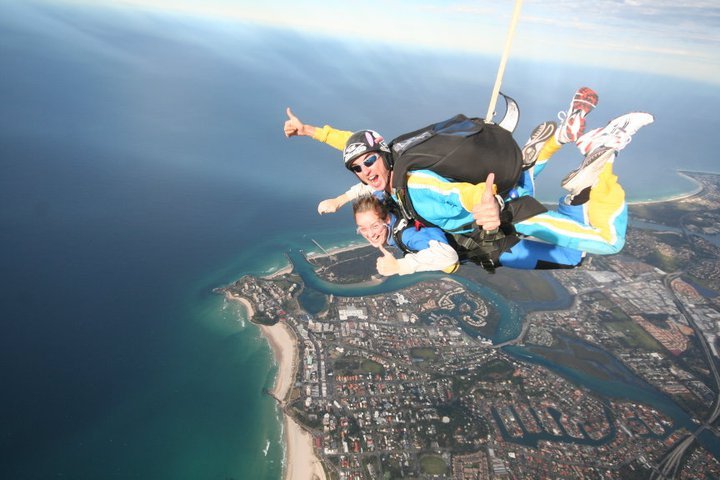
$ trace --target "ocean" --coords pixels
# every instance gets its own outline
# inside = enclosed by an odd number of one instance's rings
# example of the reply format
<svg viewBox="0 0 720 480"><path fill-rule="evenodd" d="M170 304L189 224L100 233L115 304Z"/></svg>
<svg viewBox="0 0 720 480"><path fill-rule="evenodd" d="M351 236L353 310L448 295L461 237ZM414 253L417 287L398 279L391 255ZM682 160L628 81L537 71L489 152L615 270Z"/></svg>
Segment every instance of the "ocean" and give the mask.
<svg viewBox="0 0 720 480"><path fill-rule="evenodd" d="M458 113L484 115L498 59L476 55L365 43L231 21L56 2L0 2L0 283L1 318L0 353L3 393L0 397L0 477L16 479L210 479L279 479L282 471L282 428L274 401L261 391L272 384L275 369L270 349L240 308L211 292L246 273L265 274L285 265L290 249L315 250L312 239L327 247L354 240L351 218L347 212L321 217L314 210L319 200L340 194L352 181L335 151L306 139L285 139L281 133L287 105L306 122L348 129L375 128L389 138ZM600 92L601 104L588 122L597 127L624 111L640 109L656 114L656 124L640 132L618 161L617 171L632 199L658 198L681 193L694 187L674 169L717 171L714 141L720 97L718 87L677 79L518 59L510 61L503 89L520 103L522 114L517 136L564 107L577 86L589 84ZM558 180L579 161L576 152L562 151L538 186L551 200L559 195Z"/></svg>

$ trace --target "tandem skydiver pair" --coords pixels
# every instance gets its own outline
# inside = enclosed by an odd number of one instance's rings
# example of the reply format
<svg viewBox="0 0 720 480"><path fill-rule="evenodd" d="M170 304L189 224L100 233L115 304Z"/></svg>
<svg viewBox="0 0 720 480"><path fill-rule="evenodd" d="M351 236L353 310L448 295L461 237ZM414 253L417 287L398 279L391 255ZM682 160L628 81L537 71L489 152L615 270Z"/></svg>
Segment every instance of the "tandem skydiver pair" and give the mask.
<svg viewBox="0 0 720 480"><path fill-rule="evenodd" d="M374 130L342 131L327 125L321 128L303 123L288 108L284 131L286 136L308 136L343 151L343 163L361 182L337 197L321 201L318 207L319 213L333 213L351 200L358 232L384 253L377 261L378 272L383 275L406 274L422 271L454 271L460 262L473 262L492 272L500 266L522 269L573 268L580 265L586 253L605 255L619 252L624 245L627 220L625 193L613 172L615 158L640 128L653 122L653 115L642 112L632 112L611 120L605 127L585 132L586 117L598 104L598 94L585 86L576 92L567 111L560 114L560 125L548 120L535 128L521 150L510 132L494 124L460 115L401 136L389 142ZM535 199L535 180L555 153L566 143L575 143L584 158L582 164L563 179L562 186L569 192L560 199L556 210L548 211ZM397 246L405 255L397 260L384 249L384 245Z"/></svg>

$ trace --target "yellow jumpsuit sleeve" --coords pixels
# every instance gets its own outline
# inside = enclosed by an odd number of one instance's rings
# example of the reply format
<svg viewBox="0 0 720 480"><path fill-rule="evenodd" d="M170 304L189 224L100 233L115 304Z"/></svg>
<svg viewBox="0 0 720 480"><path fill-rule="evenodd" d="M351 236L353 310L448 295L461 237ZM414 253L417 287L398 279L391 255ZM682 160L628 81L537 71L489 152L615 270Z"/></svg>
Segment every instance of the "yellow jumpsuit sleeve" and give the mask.
<svg viewBox="0 0 720 480"><path fill-rule="evenodd" d="M316 128L312 138L316 140L327 144L332 147L342 151L353 132L335 129L328 125L326 125L321 128Z"/></svg>
<svg viewBox="0 0 720 480"><path fill-rule="evenodd" d="M473 184L463 182L459 182L455 184L459 190L461 203L467 212L472 210L474 206L482 201L483 194L485 193L486 185L485 183ZM493 194L495 194L496 188L493 188Z"/></svg>
<svg viewBox="0 0 720 480"><path fill-rule="evenodd" d="M425 190L431 193L439 199L444 197L449 202L459 203L466 211L470 212L475 205L481 202L485 189L485 183L473 184L465 182L456 182L446 180L436 175L422 173L414 171L409 175L407 184L410 189L420 191ZM493 195L495 192L495 188L493 188Z"/></svg>

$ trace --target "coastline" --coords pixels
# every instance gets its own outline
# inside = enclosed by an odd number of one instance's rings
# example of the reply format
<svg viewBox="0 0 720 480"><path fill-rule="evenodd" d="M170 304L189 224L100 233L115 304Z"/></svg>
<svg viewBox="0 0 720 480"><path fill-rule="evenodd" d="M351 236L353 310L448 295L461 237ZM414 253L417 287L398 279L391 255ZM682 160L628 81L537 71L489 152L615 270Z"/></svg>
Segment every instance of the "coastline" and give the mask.
<svg viewBox="0 0 720 480"><path fill-rule="evenodd" d="M326 480L325 472L319 460L315 454L312 436L291 418L284 410L286 403L289 399L298 364L298 355L297 340L291 330L285 323L280 322L272 326L258 325L263 335L268 341L271 347L278 366L278 370L272 394L281 404L283 411L286 454L284 480Z"/></svg>
<svg viewBox="0 0 720 480"><path fill-rule="evenodd" d="M306 258L309 260L351 251L367 246L369 244L363 243L352 243L348 245L340 247L331 247L323 252L313 252L309 254L306 254ZM292 265L289 261L287 265L269 274L261 276L262 278L270 280L283 275L291 273L293 269Z"/></svg>
<svg viewBox="0 0 720 480"><path fill-rule="evenodd" d="M272 326L256 324L271 347L278 369L274 385L270 393L278 402L283 414L284 424L285 456L285 467L284 480L326 480L326 476L321 463L315 454L312 436L299 425L286 413L284 409L289 396L296 373L299 353L297 346L297 340L289 327L285 323L279 322ZM226 292L226 298L231 301L236 301L242 304L246 309L249 320L255 313L251 302L244 297Z"/></svg>
<svg viewBox="0 0 720 480"><path fill-rule="evenodd" d="M285 406L289 399L299 363L299 351L296 337L291 328L283 322L279 322L274 326L257 325L271 347L278 369L273 387L270 393L278 401L283 412L284 438L285 445L284 480L326 480L327 478L321 462L315 452L312 435L301 427L292 417L285 412ZM628 201L628 205L643 205L677 201L693 197L703 192L702 183L677 169L677 174L691 181L696 186L690 190L664 198ZM316 243L318 249L304 254L308 261L359 249L369 245L362 241L352 241L344 246L331 247L326 249ZM227 293L227 299L241 302L248 314L251 319L255 312L251 301L238 295ZM262 278L271 280L294 271L292 263L288 260L286 264L274 272L262 276ZM520 338L526 332L522 331Z"/></svg>
<svg viewBox="0 0 720 480"><path fill-rule="evenodd" d="M227 300L240 302L245 308L248 316L248 320L251 320L255 313L252 303L246 298L233 293L225 292L225 296Z"/></svg>
<svg viewBox="0 0 720 480"><path fill-rule="evenodd" d="M337 254L356 250L370 245L366 242L361 242L359 243L351 243L348 245L340 247L332 247L326 250L326 252L314 252L305 256L309 260Z"/></svg>
<svg viewBox="0 0 720 480"><path fill-rule="evenodd" d="M695 179L685 173L692 173L718 175L718 174L711 172L692 172L685 170L676 170L676 174L690 181L695 184L695 188L688 192L675 194L665 198L655 199L639 200L627 201L628 205L642 205L655 204L683 200L699 194L703 191L703 185Z"/></svg>
<svg viewBox="0 0 720 480"><path fill-rule="evenodd" d="M283 411L286 454L284 480L327 480L323 466L315 453L312 435L306 431L289 415L283 410L289 398L293 381L296 375L299 358L297 339L291 329L285 323L279 322L272 326L258 325L263 335L268 341L271 347L278 366L278 371L272 391L273 396L280 401ZM325 252L318 252L307 255L308 260L325 256L351 251L366 246L360 243L341 247L330 248ZM292 263L263 278L270 279L292 272ZM254 313L251 303L247 299L234 295L230 298L240 301L248 310L249 316Z"/></svg>

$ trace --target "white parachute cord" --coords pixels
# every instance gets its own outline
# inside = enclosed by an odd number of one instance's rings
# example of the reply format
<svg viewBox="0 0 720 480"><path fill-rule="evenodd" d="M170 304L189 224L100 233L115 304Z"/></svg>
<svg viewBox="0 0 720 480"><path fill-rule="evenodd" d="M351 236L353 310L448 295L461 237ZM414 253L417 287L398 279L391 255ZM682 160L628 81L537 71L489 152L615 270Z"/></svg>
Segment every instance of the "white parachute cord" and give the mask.
<svg viewBox="0 0 720 480"><path fill-rule="evenodd" d="M503 53L497 74L489 106L485 119L485 123L491 123L493 118L498 96L501 86L506 64L508 59L517 22L519 18L522 5L522 0L515 0L515 4L512 18L510 24Z"/></svg>

